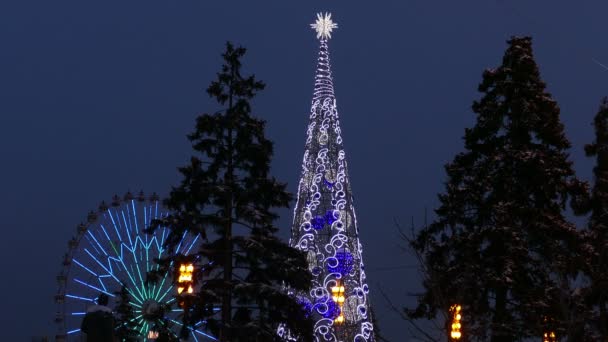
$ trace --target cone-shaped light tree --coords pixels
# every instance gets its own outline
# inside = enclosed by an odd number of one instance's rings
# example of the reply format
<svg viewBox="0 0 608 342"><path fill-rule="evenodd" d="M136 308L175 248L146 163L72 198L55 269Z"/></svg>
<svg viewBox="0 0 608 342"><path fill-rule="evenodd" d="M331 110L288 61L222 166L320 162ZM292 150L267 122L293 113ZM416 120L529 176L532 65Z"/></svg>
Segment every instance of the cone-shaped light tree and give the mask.
<svg viewBox="0 0 608 342"><path fill-rule="evenodd" d="M547 92L532 54L531 38L510 38L501 66L485 71L479 89L483 97L472 105L477 117L476 124L464 132L465 151L457 155L452 162L446 165L447 179L445 192L439 195L440 206L436 211L437 219L418 233L411 246L423 257L425 274L424 291L419 295L417 308L408 311L411 318L432 318L446 312L454 303L462 306L462 336L465 341L511 342L528 337L540 338L546 316L555 322L557 335L562 337L569 318L563 304L568 301L572 276L577 274L571 252L576 250L579 237L574 225L566 220L564 213L569 201L576 212L580 212L586 195L586 184L577 180L567 153L570 145L564 134L557 104Z"/></svg>
<svg viewBox="0 0 608 342"><path fill-rule="evenodd" d="M297 293L299 300L316 322L314 329L316 341L364 342L375 341L370 307L369 294L362 258L362 246L359 240L356 219L337 109L329 58L328 43L332 30L337 27L329 14L318 14L316 23L311 25L316 31L320 44L309 125L307 130L301 177L299 184L292 231L291 245L307 253L308 267L313 277L312 291ZM278 331L284 335L288 335L287 331Z"/></svg>

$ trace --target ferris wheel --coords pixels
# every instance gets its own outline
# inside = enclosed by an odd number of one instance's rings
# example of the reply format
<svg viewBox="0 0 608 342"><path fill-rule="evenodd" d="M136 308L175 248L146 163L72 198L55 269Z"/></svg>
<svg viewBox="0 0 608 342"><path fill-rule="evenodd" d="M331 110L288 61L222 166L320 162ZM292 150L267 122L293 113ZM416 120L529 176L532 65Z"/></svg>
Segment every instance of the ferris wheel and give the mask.
<svg viewBox="0 0 608 342"><path fill-rule="evenodd" d="M141 341L155 340L158 335L158 329L163 329L176 337L182 326L180 317L183 312L175 303L177 291L169 274L165 274L158 282L146 283L147 272L160 269L154 260L175 253L187 255L196 250L200 235L184 234L180 242L174 250L166 250L163 245L170 231L164 227L155 230L153 234L144 233L143 229L149 226L152 220L167 216L167 211L163 209L157 194L147 197L142 193L135 196L128 192L123 198L115 196L109 205L102 201L97 212L91 211L87 217L87 222L77 226L77 235L68 241L68 250L63 259L61 271L57 278L59 286L55 299L58 308L55 319L58 326L56 341L81 341L83 335L80 330L81 323L89 307L96 304L98 296L102 293L106 294L110 299L108 306L112 309L118 298L117 294L124 285L127 289ZM190 329L190 335L192 341L212 341L217 339L203 331L205 323L201 322Z"/></svg>

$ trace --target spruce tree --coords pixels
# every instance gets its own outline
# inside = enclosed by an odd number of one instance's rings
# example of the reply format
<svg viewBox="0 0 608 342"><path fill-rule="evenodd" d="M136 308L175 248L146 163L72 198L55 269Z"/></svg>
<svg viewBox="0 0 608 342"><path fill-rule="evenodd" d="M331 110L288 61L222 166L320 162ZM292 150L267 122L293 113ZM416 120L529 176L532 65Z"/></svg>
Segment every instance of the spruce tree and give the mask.
<svg viewBox="0 0 608 342"><path fill-rule="evenodd" d="M138 341L140 335L133 306L129 303L132 301L127 287L124 284L119 291L115 293L118 297L118 302L115 311L117 316L115 334L118 341L123 342L127 342Z"/></svg>
<svg viewBox="0 0 608 342"><path fill-rule="evenodd" d="M284 323L304 341L312 339L312 323L294 297L285 292L284 288L307 292L311 281L304 255L278 239L274 223L277 218L274 208L287 208L292 197L286 190L286 185L271 177L269 172L273 145L264 135L265 122L251 115L251 100L265 85L251 76L246 77L241 74L241 60L246 50L228 43L223 57L224 63L215 80L206 91L223 108L211 114L203 114L197 118L195 131L188 136L195 152L188 165L179 169L183 177L180 185L173 188L165 204L173 213L165 219L154 223L154 226L168 226L171 230L166 246L173 249L185 232L201 234L205 241L194 255L198 261L200 290L190 299L187 323L206 321L207 327L223 341L277 341L276 330L279 323ZM181 256L173 256L166 261L177 260ZM219 315L213 309L219 307Z"/></svg>
<svg viewBox="0 0 608 342"><path fill-rule="evenodd" d="M586 321L591 325L589 334L602 341L608 340L608 98L604 98L594 119L595 135L595 141L585 146L586 156L596 158L596 165L593 170L595 183L592 190L589 208L591 212L588 228L585 232L585 248L582 249L586 258L584 265L584 272L589 281L589 285L586 289L586 296L590 315Z"/></svg>
<svg viewBox="0 0 608 342"><path fill-rule="evenodd" d="M449 317L448 310L453 303L462 305L463 337L468 341L510 342L529 337L541 338L546 316L555 324L559 336L563 336L570 317L566 309L570 300L571 282L577 267L569 254L577 249L579 236L574 225L563 216L568 203L579 213L586 190L586 184L577 180L567 153L570 145L559 117L560 111L556 102L547 91L532 54L531 37L512 37L509 42L500 67L485 71L479 89L483 96L471 106L477 117L475 126L464 131L465 150L446 165L447 180L445 192L439 195L440 206L436 211L437 219L430 225L420 230L412 243L413 249L423 257L424 291L419 295L417 307L407 311L411 318ZM450 327L447 319L445 329Z"/></svg>

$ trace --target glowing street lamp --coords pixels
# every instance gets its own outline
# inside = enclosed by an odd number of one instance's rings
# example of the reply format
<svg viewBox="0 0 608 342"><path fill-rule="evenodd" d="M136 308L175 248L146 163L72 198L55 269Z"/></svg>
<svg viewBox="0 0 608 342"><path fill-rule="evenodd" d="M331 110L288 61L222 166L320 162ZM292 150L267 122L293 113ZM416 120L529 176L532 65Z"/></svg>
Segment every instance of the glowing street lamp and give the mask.
<svg viewBox="0 0 608 342"><path fill-rule="evenodd" d="M543 342L557 342L558 340L555 332L553 329L553 320L549 318L545 317L544 319L545 327L543 335Z"/></svg>
<svg viewBox="0 0 608 342"><path fill-rule="evenodd" d="M461 329L462 327L460 322L462 317L461 312L461 306L457 304L455 304L450 307L450 312L452 316L452 321L451 325L450 338L455 341L459 340L462 336Z"/></svg>
<svg viewBox="0 0 608 342"><path fill-rule="evenodd" d="M557 340L555 332L551 331L547 332L546 331L543 335L543 342L557 342Z"/></svg>
<svg viewBox="0 0 608 342"><path fill-rule="evenodd" d="M178 294L182 294L185 290L187 294L193 294L193 274L194 268L192 264L181 264L179 268L178 286L177 288Z"/></svg>
<svg viewBox="0 0 608 342"><path fill-rule="evenodd" d="M340 313L338 317L335 318L334 322L338 324L342 324L344 321L344 317L342 308L345 300L344 294L345 290L344 286L343 286L338 282L337 281L336 286L331 287L332 296L332 300L336 303L337 303L340 309Z"/></svg>

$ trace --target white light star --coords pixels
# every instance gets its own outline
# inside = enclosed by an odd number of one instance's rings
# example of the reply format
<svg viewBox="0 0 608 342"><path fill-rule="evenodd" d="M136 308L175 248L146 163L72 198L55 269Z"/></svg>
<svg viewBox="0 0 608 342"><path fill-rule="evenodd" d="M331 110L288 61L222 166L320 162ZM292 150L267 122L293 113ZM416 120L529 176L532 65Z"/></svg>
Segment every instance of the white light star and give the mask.
<svg viewBox="0 0 608 342"><path fill-rule="evenodd" d="M325 13L324 15L321 13L317 13L317 19L315 23L311 24L311 28L315 29L317 33L317 39L327 39L331 38L331 34L332 30L338 27L337 23L334 23L331 19L331 13Z"/></svg>

